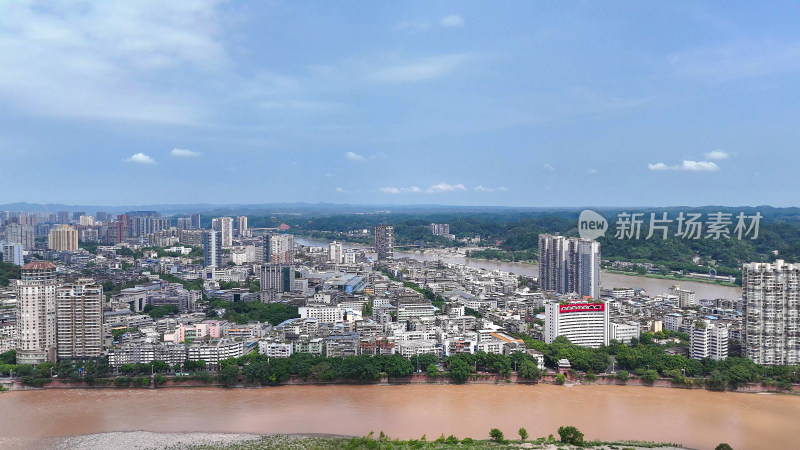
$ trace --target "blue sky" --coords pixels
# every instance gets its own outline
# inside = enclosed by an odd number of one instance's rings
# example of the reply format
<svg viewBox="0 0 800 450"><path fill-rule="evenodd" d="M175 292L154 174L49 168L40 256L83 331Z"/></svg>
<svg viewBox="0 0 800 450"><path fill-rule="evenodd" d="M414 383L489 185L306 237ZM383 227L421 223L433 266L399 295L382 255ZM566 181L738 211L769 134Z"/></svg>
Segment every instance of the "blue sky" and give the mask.
<svg viewBox="0 0 800 450"><path fill-rule="evenodd" d="M733 2L276 2L25 2L0 1L0 200L84 204L329 202L345 203L557 206L701 205L705 204L798 206L797 190L791 188L800 160L800 89L800 4Z"/></svg>

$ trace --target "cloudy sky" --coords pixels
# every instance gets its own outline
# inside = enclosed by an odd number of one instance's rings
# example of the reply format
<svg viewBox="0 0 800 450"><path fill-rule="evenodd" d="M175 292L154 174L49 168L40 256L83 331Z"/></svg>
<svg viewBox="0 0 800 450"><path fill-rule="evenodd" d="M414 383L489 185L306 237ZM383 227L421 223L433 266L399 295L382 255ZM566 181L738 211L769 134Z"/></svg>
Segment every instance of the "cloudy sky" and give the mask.
<svg viewBox="0 0 800 450"><path fill-rule="evenodd" d="M0 1L0 201L57 202L79 204L330 202L339 203L513 205L517 206L740 205L800 205L794 183L800 160L800 7L799 3L597 2L329 2L236 1L36 2Z"/></svg>

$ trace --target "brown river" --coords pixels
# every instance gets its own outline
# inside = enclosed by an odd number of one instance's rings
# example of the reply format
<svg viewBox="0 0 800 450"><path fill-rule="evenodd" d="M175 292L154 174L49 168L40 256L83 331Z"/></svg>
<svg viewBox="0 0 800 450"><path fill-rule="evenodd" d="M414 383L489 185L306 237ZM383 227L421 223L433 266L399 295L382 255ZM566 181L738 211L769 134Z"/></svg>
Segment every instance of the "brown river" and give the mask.
<svg viewBox="0 0 800 450"><path fill-rule="evenodd" d="M281 433L319 433L361 435L382 430L395 438L418 438L425 433L430 440L442 434L460 437L488 438L489 428L498 427L509 437L525 426L533 438L555 434L560 425L574 425L584 432L587 439L628 439L672 442L691 448L707 449L725 441L737 449L783 449L798 448L797 426L800 415L800 397L630 386L474 385L407 385L397 386L367 385L291 386L257 389L177 388L154 390L125 390L109 389L16 391L0 394L0 447L12 447L2 443L33 444L38 439L114 431Z"/></svg>

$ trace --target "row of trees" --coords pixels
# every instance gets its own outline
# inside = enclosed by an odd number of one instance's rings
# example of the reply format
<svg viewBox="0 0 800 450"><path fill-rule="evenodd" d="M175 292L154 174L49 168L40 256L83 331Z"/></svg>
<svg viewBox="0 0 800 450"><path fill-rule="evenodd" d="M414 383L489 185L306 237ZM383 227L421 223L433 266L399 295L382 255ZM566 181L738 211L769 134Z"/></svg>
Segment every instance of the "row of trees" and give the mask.
<svg viewBox="0 0 800 450"><path fill-rule="evenodd" d="M298 307L277 303L266 304L259 302L229 302L225 300L217 299L209 299L209 317L217 318L215 310L224 309L225 311L222 318L236 323L243 324L254 321L267 322L273 325L277 325L288 319L299 317Z"/></svg>

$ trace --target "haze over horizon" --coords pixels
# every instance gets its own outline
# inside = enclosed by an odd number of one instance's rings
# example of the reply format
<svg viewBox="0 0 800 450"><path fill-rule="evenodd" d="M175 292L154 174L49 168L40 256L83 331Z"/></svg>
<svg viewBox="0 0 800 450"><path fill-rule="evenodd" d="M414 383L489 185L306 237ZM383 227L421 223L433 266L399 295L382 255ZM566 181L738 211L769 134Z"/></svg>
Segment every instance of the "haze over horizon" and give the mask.
<svg viewBox="0 0 800 450"><path fill-rule="evenodd" d="M365 3L347 9L331 2L127 2L0 2L0 167L0 203L26 202L82 205L324 203L360 205L445 205L547 207L670 205L798 205L796 194L786 187L800 161L798 134L800 50L800 5L793 2L750 4L674 2L644 5L627 1L571 5L523 2L494 5L472 2Z"/></svg>

